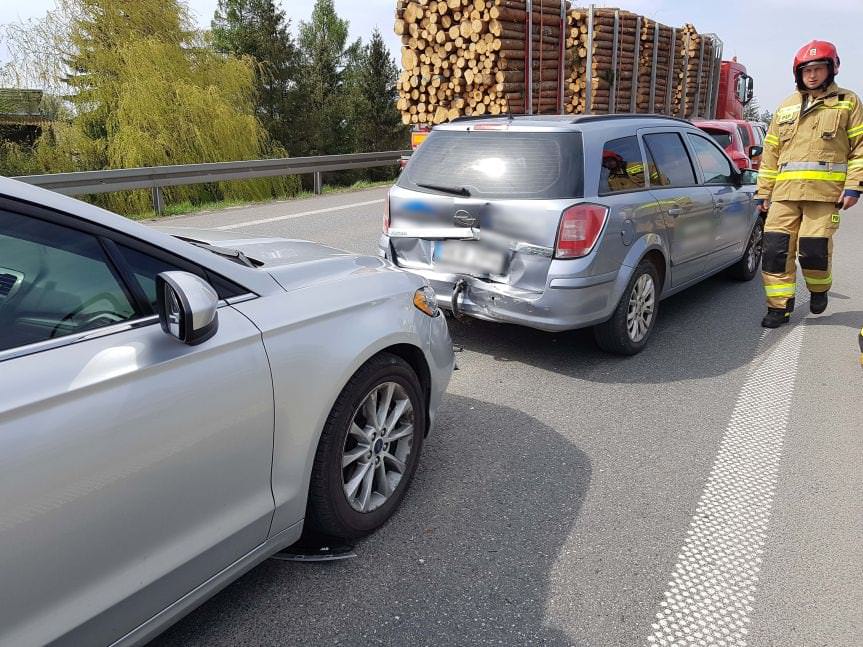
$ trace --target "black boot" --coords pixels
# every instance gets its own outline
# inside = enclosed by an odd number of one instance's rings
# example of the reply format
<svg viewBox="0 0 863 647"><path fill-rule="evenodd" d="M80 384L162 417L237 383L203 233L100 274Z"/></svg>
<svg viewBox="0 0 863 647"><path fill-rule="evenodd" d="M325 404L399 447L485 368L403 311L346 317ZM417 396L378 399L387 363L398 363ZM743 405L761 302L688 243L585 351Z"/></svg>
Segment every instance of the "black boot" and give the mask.
<svg viewBox="0 0 863 647"><path fill-rule="evenodd" d="M768 311L762 321L762 326L766 328L777 328L790 320L790 312L783 308L768 308Z"/></svg>
<svg viewBox="0 0 863 647"><path fill-rule="evenodd" d="M828 303L828 292L822 292L820 293L810 292L810 312L814 314L821 314L826 310Z"/></svg>

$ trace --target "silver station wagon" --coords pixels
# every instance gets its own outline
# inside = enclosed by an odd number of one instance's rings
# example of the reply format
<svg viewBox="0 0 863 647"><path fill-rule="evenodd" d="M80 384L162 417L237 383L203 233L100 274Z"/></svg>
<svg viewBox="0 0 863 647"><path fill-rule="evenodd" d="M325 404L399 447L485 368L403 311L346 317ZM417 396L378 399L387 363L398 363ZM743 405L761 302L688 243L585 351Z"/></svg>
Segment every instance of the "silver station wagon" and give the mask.
<svg viewBox="0 0 863 647"><path fill-rule="evenodd" d="M385 523L404 496L453 368L453 349L444 319L426 282L379 258L352 254L304 241L251 238L236 233L176 230L170 236L75 200L0 177L0 645L131 645L143 642L260 561L298 540L305 527L328 537L356 538Z"/></svg>
<svg viewBox="0 0 863 647"><path fill-rule="evenodd" d="M634 355L644 347L656 322L660 300L729 267L739 280L751 280L759 270L763 224L752 203L756 174L740 171L708 135L685 121L660 116L556 116L465 118L435 128L411 158L388 197L379 252L400 267L429 279L441 306L457 314L554 331L593 326L598 345L611 352Z"/></svg>

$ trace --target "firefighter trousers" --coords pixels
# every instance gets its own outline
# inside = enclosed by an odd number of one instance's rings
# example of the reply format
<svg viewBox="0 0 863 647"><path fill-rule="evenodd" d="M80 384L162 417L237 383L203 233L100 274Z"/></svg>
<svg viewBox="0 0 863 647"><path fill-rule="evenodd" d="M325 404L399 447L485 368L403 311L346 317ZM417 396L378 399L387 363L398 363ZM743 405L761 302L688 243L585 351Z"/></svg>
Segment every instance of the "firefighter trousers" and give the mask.
<svg viewBox="0 0 863 647"><path fill-rule="evenodd" d="M841 219L837 208L833 203L808 201L776 201L771 204L766 220L763 247L762 273L768 308L785 309L788 300L795 296L798 259L809 292L828 292L832 285L831 266L833 243L832 239Z"/></svg>

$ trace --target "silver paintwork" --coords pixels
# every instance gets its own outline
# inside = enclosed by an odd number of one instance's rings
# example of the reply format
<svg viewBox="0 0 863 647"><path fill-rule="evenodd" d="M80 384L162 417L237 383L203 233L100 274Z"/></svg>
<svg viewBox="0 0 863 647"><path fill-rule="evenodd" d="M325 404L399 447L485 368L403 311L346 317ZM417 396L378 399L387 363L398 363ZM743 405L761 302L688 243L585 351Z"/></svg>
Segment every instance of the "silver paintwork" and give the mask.
<svg viewBox="0 0 863 647"><path fill-rule="evenodd" d="M199 330L207 326L217 319L218 295L214 289L205 281L198 276L185 272L172 271L163 273L170 278L188 301L192 317L191 325L194 330ZM173 332L174 322L170 321L173 336L179 336L179 325L176 326L176 332Z"/></svg>
<svg viewBox="0 0 863 647"><path fill-rule="evenodd" d="M323 425L341 389L360 366L384 349L412 356L427 372L430 427L453 368L453 352L444 317L428 317L413 306L413 295L425 282L381 259L351 254L305 242L232 238L238 248L267 257L266 265L257 269L241 265L171 236L59 194L0 177L0 198L43 206L72 217L83 226L99 226L104 236L125 235L180 256L243 287L247 294L219 302L217 335L196 347L180 344L163 332L155 315L0 353L0 469L3 499L0 509L0 635L1 645L140 645L260 561L294 542L301 533L313 460ZM201 241L227 246L221 233L196 232Z"/></svg>
<svg viewBox="0 0 863 647"><path fill-rule="evenodd" d="M487 119L482 122L516 132L581 132L585 159L584 195L561 200L482 200L394 186L390 192L390 234L379 237L379 255L428 280L437 293L439 305L451 310L453 289L460 280L466 288L459 294L458 311L475 318L519 324L543 330L556 331L586 327L608 320L621 299L637 265L649 254L657 255L662 283L654 287L660 300L691 286L741 260L758 216L752 204L754 185L706 185L696 163L698 186L678 188L651 186L633 192L598 195L601 152L606 141L628 136L638 136L645 157L644 134L678 132L694 160L694 153L687 134L699 135L699 129L681 120L648 116L592 117L531 116ZM561 215L565 208L580 202L597 203L609 207L608 222L592 252L583 258L560 260L552 257ZM507 275L492 277L478 273L454 272L436 265L432 257L435 240L473 240L496 247L506 255L509 263ZM465 228L454 226L453 214L460 209L479 217L479 227ZM436 126L434 130L465 131L476 125L474 120ZM423 210L411 211L420 202Z"/></svg>

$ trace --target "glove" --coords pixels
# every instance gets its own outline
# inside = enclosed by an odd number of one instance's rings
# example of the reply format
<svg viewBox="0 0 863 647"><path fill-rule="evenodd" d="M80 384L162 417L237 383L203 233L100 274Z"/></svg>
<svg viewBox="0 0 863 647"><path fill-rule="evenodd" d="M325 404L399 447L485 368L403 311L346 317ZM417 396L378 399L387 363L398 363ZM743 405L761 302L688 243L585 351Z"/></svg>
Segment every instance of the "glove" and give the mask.
<svg viewBox="0 0 863 647"><path fill-rule="evenodd" d="M861 195L860 191L850 189L846 189L843 194L843 198L846 197L851 197L859 199Z"/></svg>

